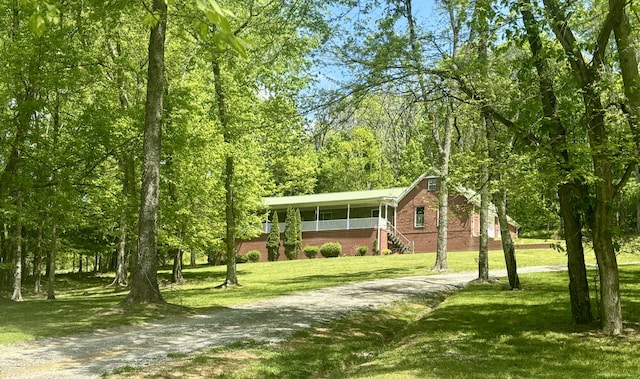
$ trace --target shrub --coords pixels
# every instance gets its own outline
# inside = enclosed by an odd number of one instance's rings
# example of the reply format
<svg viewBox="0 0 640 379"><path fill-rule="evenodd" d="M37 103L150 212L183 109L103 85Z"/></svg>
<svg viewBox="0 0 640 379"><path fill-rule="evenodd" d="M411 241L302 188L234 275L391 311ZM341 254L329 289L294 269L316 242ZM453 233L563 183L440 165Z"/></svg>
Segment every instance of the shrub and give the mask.
<svg viewBox="0 0 640 379"><path fill-rule="evenodd" d="M289 207L287 211L285 222L285 227L283 243L284 249L284 253L288 260L292 260L297 259L300 251L299 246L301 245L301 241L298 241L298 236L300 228L297 224L298 220L296 216L296 212L293 208Z"/></svg>
<svg viewBox="0 0 640 379"><path fill-rule="evenodd" d="M247 255L244 255L240 254L236 256L236 263L238 264L243 263L247 263L248 261L248 259Z"/></svg>
<svg viewBox="0 0 640 379"><path fill-rule="evenodd" d="M267 246L267 256L269 261L277 261L279 257L280 253L280 235L279 222L277 212L274 212L272 219L271 228L267 241L266 248Z"/></svg>
<svg viewBox="0 0 640 379"><path fill-rule="evenodd" d="M327 258L334 257L338 257L342 252L342 247L340 243L334 242L324 243L320 248L320 252L323 257Z"/></svg>
<svg viewBox="0 0 640 379"><path fill-rule="evenodd" d="M249 251L246 255L248 259L248 261L253 263L258 262L260 261L261 257L261 253L257 250L251 250L253 251Z"/></svg>
<svg viewBox="0 0 640 379"><path fill-rule="evenodd" d="M362 256L366 255L368 251L368 247L366 246L359 246L357 250L358 254L358 255Z"/></svg>
<svg viewBox="0 0 640 379"><path fill-rule="evenodd" d="M299 255L301 251L302 253L302 221L301 217L300 210L298 207L295 211L295 253L296 259Z"/></svg>
<svg viewBox="0 0 640 379"><path fill-rule="evenodd" d="M382 254L385 255L390 255L392 251L390 249L386 248L384 249L382 249Z"/></svg>
<svg viewBox="0 0 640 379"><path fill-rule="evenodd" d="M311 259L316 258L320 251L320 248L317 246L311 245L307 245L309 246L305 246L303 251L306 257Z"/></svg>
<svg viewBox="0 0 640 379"><path fill-rule="evenodd" d="M379 255L380 253L378 249L378 240L376 239L375 238L372 244L372 255Z"/></svg>

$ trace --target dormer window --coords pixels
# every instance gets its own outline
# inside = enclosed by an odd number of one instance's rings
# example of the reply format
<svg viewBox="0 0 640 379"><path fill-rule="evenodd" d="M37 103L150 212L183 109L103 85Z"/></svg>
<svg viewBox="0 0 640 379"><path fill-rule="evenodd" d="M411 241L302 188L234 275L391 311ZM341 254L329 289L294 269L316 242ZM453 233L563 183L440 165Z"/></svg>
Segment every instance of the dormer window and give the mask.
<svg viewBox="0 0 640 379"><path fill-rule="evenodd" d="M437 189L437 179L428 179L427 182L427 187L428 191L436 191Z"/></svg>

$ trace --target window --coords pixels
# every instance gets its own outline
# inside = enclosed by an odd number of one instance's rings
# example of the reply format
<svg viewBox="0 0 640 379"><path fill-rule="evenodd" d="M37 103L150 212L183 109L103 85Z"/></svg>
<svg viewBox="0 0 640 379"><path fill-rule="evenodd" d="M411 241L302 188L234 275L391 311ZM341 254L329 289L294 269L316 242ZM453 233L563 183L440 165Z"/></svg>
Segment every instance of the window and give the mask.
<svg viewBox="0 0 640 379"><path fill-rule="evenodd" d="M415 208L414 226L417 227L423 227L424 225L424 210L425 210L424 206L420 206Z"/></svg>
<svg viewBox="0 0 640 379"><path fill-rule="evenodd" d="M371 212L371 217L374 218L378 218L379 216L379 209L373 209Z"/></svg>
<svg viewBox="0 0 640 379"><path fill-rule="evenodd" d="M436 191L437 187L437 179L428 179L427 183L427 187L428 191Z"/></svg>

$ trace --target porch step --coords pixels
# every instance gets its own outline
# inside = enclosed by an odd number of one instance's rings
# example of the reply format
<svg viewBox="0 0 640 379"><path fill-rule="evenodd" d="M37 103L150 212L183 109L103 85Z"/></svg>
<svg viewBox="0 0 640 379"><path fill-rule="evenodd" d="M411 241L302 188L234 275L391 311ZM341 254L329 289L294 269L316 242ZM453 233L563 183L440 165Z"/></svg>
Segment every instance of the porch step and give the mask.
<svg viewBox="0 0 640 379"><path fill-rule="evenodd" d="M389 233L388 238L390 239L388 239L392 248L392 250L398 251L403 254L408 253L412 253L411 248L400 239L397 235L393 233Z"/></svg>

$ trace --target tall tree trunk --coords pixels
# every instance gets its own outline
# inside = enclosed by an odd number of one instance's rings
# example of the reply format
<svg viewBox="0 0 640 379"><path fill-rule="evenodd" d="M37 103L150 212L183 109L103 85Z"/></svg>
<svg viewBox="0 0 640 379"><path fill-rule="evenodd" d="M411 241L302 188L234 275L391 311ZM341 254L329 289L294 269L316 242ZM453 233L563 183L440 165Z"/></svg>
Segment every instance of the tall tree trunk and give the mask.
<svg viewBox="0 0 640 379"><path fill-rule="evenodd" d="M151 29L148 54L149 59L145 121L144 148L144 154L139 222L138 252L131 285L131 291L121 303L125 304L156 303L163 303L164 300L160 292L157 277L158 256L157 243L160 156L162 124L164 85L164 60L167 8L165 0L154 0L152 10L158 17L157 23Z"/></svg>
<svg viewBox="0 0 640 379"><path fill-rule="evenodd" d="M134 160L133 155L129 152L125 152L120 165L122 172L122 186L123 204L120 212L119 231L119 237L118 246L116 254L116 271L114 280L110 285L117 286L124 286L128 285L127 268L127 243L129 240L129 226L128 217L131 200L131 193L133 185L134 169Z"/></svg>
<svg viewBox="0 0 640 379"><path fill-rule="evenodd" d="M590 323L593 319L589 295L586 266L585 266L583 245L582 222L580 217L578 208L579 200L575 192L575 186L570 184L561 184L558 189L558 194L560 206L560 212L563 222L563 232L566 245L568 264L570 299L573 321L579 324Z"/></svg>
<svg viewBox="0 0 640 379"><path fill-rule="evenodd" d="M8 262L9 258L8 251L11 248L8 245L9 233L7 224L3 222L2 224L2 229L0 232L0 263ZM0 289L4 289L8 281L8 270L0 270Z"/></svg>
<svg viewBox="0 0 640 379"><path fill-rule="evenodd" d="M431 271L441 271L448 270L447 255L448 225L448 213L449 191L448 185L449 165L451 150L451 145L452 133L454 126L454 119L449 106L444 133L443 142L440 146L439 152L440 164L440 174L438 198L438 215L437 238L437 244L436 261ZM433 128L438 128L435 124Z"/></svg>
<svg viewBox="0 0 640 379"><path fill-rule="evenodd" d="M120 229L116 260L116 268L115 277L111 285L114 286L126 286L128 283L127 277L126 262L126 252L127 230L128 227L126 206L121 210L120 221Z"/></svg>
<svg viewBox="0 0 640 379"><path fill-rule="evenodd" d="M599 268L600 285L600 312L602 329L606 334L615 335L622 333L622 315L620 302L618 268L612 240L612 228L614 220L613 204L616 192L613 182L611 157L607 151L611 146L605 124L605 110L601 102L600 72L606 49L607 42L616 24L621 21L621 13L626 2L622 0L610 0L610 9L601 30L597 33L598 37L590 63L585 62L583 54L579 53L575 37L567 22L566 16L556 0L544 0L545 9L549 15L551 28L565 51L565 55L570 64L576 83L580 86L586 118L588 135L594 174L598 179L595 183L596 202L592 223L595 253Z"/></svg>
<svg viewBox="0 0 640 379"><path fill-rule="evenodd" d="M626 100L624 111L628 115L629 123L637 149L640 149L640 74L638 68L638 63L635 42L631 35L631 26L626 8L622 7L617 21L614 25L614 34L617 48L620 70L623 81ZM610 9L615 8L618 0L610 0ZM638 230L640 233L640 202L638 208Z"/></svg>
<svg viewBox="0 0 640 379"><path fill-rule="evenodd" d="M56 266L57 244L57 226L54 220L51 229L51 245L49 249L48 258L48 279L47 300L55 300L55 278Z"/></svg>
<svg viewBox="0 0 640 379"><path fill-rule="evenodd" d="M223 129L224 141L227 146L225 165L224 185L225 189L225 208L226 230L225 237L226 251L226 262L227 268L225 281L219 287L225 287L238 285L236 265L236 225L233 186L235 171L233 152L231 148L232 140L232 136L229 123L229 117L226 102L226 97L220 65L218 57L214 57L213 62L214 83L218 115Z"/></svg>
<svg viewBox="0 0 640 379"><path fill-rule="evenodd" d="M585 106L589 123L589 137L592 153L592 157L595 175L599 179L596 183L596 199L593 223L593 244L599 271L600 287L600 319L603 332L610 335L619 335L622 331L622 314L619 287L619 277L617 261L613 245L612 227L614 223L614 214L613 207L615 195L612 174L611 162L606 153L602 153L603 147L610 143L607 137L604 118L604 111L598 94L585 92Z"/></svg>
<svg viewBox="0 0 640 379"><path fill-rule="evenodd" d="M14 85L13 96L17 103L14 119L15 128L15 134L12 130L13 139L8 156L3 159L4 167L0 175L0 201L4 201L6 194L12 189L13 184L17 177L22 156L22 150L28 136L29 129L31 125L31 117L34 112L34 103L38 95L37 89L30 85L25 75L20 74L15 76L18 81ZM13 22L12 29L12 41L16 43L16 38L18 38L20 25L19 2L15 0L12 3Z"/></svg>
<svg viewBox="0 0 640 379"><path fill-rule="evenodd" d="M581 200L579 194L580 185L575 178L572 182L559 184L557 189L560 206L560 214L563 221L568 261L568 272L570 280L569 291L573 321L582 324L590 323L593 319L589 297L589 292L582 240L582 221L580 213L580 205L584 203L584 199ZM520 0L519 4L522 17L538 77L543 112L548 123L551 148L558 159L561 177L575 177L574 168L567 146L567 132L558 113L558 101L553 86L552 73L548 66L543 48L537 21L534 16L530 0Z"/></svg>
<svg viewBox="0 0 640 379"><path fill-rule="evenodd" d="M621 75L623 80L626 103L623 109L628 116L629 123L637 149L640 149L640 76L636 51L633 38L631 36L631 26L628 14L623 6L618 22L614 25L614 33L618 54ZM640 196L638 194L636 210L636 232L640 234ZM636 182L640 184L640 166L636 166ZM615 7L614 0L610 0L610 8Z"/></svg>
<svg viewBox="0 0 640 379"><path fill-rule="evenodd" d="M182 265L183 251L180 247L174 250L174 256L171 283L180 283L184 282L184 278L182 274Z"/></svg>
<svg viewBox="0 0 640 379"><path fill-rule="evenodd" d="M489 281L488 249L488 240L489 200L489 175L486 160L482 165L481 172L482 170L482 177L483 183L480 192L481 205L480 206L480 229L479 244L478 267L478 279L481 281Z"/></svg>
<svg viewBox="0 0 640 379"><path fill-rule="evenodd" d="M193 249L191 249L190 252L190 267L195 268L197 263L196 262L196 251Z"/></svg>
<svg viewBox="0 0 640 379"><path fill-rule="evenodd" d="M478 263L479 267L479 279L486 282L489 278L488 255L488 241L489 213L491 177L489 170L489 162L486 158L491 158L494 140L494 126L492 122L491 115L487 110L486 107L482 107L481 112L485 136L484 144L481 144L483 150L482 155L483 160L481 170L481 188L480 195L481 199L480 220L480 226L481 230L480 234L479 253ZM489 22L487 13L490 8L490 4L484 0L475 0L473 17L476 31L478 36L477 50L480 73L484 78L488 77L488 67L489 63L488 54Z"/></svg>
<svg viewBox="0 0 640 379"><path fill-rule="evenodd" d="M226 202L225 210L226 218L226 257L227 263L226 277L225 282L221 285L224 287L238 285L236 262L236 252L237 252L235 240L236 236L236 231L234 205L233 183L234 169L234 160L232 156L226 156L225 180Z"/></svg>
<svg viewBox="0 0 640 379"><path fill-rule="evenodd" d="M38 227L37 236L36 246L34 252L34 264L33 268L34 284L34 293L39 294L41 290L41 286L42 270L41 266L42 264L42 247L44 228L44 220L41 219Z"/></svg>
<svg viewBox="0 0 640 379"><path fill-rule="evenodd" d="M14 272L13 293L10 300L17 301L21 301L23 300L21 292L22 282L22 264L23 260L22 241L22 223L21 219L22 207L22 194L18 193L16 201L16 222L14 236L14 252L13 256L14 264Z"/></svg>
<svg viewBox="0 0 640 379"><path fill-rule="evenodd" d="M494 195L494 204L495 204L500 227L501 239L510 288L513 289L521 289L519 278L517 271L517 267L514 244L512 240L506 211L507 195L507 190L502 189Z"/></svg>
<svg viewBox="0 0 640 379"><path fill-rule="evenodd" d="M447 256L448 224L448 186L449 164L451 149L451 145L452 131L454 127L454 118L452 114L453 105L449 102L447 105L447 118L444 130L444 136L441 136L438 125L434 122L432 130L432 135L439 152L440 184L438 199L438 228L436 261L431 271L442 271L448 269ZM425 70L423 64L423 58L416 30L415 19L412 12L412 0L404 0L402 10L407 21L409 31L410 55L410 59L415 66L417 79L420 89L420 99L423 105L423 111L426 116L428 112L429 91L425 83ZM457 45L454 42L453 54L455 58ZM458 30L454 28L454 34ZM454 40L457 40L457 36L454 36Z"/></svg>

